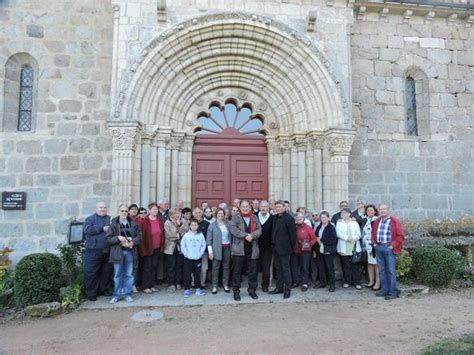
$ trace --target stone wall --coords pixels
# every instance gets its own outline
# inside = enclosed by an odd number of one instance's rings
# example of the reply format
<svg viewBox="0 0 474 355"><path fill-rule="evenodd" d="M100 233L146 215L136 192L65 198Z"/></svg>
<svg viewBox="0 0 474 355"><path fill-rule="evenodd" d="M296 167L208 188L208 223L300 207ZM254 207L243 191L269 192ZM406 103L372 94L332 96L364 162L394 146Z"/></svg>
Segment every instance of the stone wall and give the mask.
<svg viewBox="0 0 474 355"><path fill-rule="evenodd" d="M79 1L61 0L50 2L31 0L12 0L0 3L0 68L1 116L3 112L3 95L5 83L5 64L12 55L23 52L29 53L38 62L38 79L35 129L30 132L0 132L0 191L27 191L27 209L23 211L0 211L0 245L7 245L16 250L12 257L15 261L26 253L42 250L54 251L58 242L64 242L70 217L82 218L93 212L97 200L110 200L111 186L111 141L106 132L105 122L110 113L110 87L112 40L112 10L109 0L83 0Z"/></svg>
<svg viewBox="0 0 474 355"><path fill-rule="evenodd" d="M458 218L463 215L472 215L474 210L472 199L474 192L473 129L474 89L474 31L469 21L473 16L464 15L468 20L461 20L461 16L433 17L427 15L408 17L407 13L382 16L383 11L361 15L352 27L351 47L352 61L352 79L354 110L353 115L358 133L352 149L349 165L350 199L363 198L373 203L388 202L400 217L412 220L418 220L449 217ZM423 81L421 98L417 95L418 105L422 105L418 118L422 131L418 137L406 136L405 95L405 79L407 75L421 75Z"/></svg>

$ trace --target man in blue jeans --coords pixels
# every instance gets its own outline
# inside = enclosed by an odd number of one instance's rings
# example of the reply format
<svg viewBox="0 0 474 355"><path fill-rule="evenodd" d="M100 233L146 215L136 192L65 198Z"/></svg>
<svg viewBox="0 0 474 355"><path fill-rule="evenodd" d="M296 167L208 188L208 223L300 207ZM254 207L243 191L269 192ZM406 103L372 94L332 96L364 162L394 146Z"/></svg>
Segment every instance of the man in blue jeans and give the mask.
<svg viewBox="0 0 474 355"><path fill-rule="evenodd" d="M384 297L387 301L398 297L396 274L396 255L402 251L404 236L404 230L399 220L390 214L390 210L386 204L381 204L379 209L381 217L374 221L372 228L371 241L375 249L378 268L380 276L382 289L375 295Z"/></svg>
<svg viewBox="0 0 474 355"><path fill-rule="evenodd" d="M114 271L114 292L110 303L113 304L117 302L124 296L127 303L134 302L131 295L134 280L132 271L133 271L134 248L140 244L142 236L140 228L133 221L128 214L128 209L127 205L123 204L119 206L119 216L115 218L111 221L110 226L106 234L110 248L110 255L109 262L113 263Z"/></svg>

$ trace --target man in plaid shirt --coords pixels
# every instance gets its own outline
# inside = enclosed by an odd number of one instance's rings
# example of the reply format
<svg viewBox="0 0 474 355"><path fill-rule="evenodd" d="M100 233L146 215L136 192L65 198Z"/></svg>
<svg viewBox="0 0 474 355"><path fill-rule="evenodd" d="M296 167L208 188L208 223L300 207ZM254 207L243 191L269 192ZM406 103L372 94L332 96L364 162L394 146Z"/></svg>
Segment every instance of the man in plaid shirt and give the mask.
<svg viewBox="0 0 474 355"><path fill-rule="evenodd" d="M398 297L396 274L396 254L400 253L402 249L404 237L403 227L398 219L390 214L390 210L386 204L381 204L379 209L381 217L374 221L372 228L371 242L375 249L378 268L380 275L382 289L377 294L377 296L383 296L387 301Z"/></svg>

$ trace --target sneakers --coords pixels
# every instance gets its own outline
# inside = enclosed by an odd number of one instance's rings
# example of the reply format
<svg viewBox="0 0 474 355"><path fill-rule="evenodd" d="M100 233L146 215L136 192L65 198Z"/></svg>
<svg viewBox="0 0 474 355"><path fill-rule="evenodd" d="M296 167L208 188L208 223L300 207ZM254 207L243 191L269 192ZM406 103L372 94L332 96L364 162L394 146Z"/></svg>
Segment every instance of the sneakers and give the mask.
<svg viewBox="0 0 474 355"><path fill-rule="evenodd" d="M307 284L303 284L301 290L304 292L308 290L308 285Z"/></svg>
<svg viewBox="0 0 474 355"><path fill-rule="evenodd" d="M139 292L137 288L135 287L137 286L133 286L132 291L134 293L138 293Z"/></svg>
<svg viewBox="0 0 474 355"><path fill-rule="evenodd" d="M349 286L349 284L348 283L344 283L343 286L343 288L348 288Z"/></svg>
<svg viewBox="0 0 474 355"><path fill-rule="evenodd" d="M192 292L188 289L185 289L183 292L183 297L186 298L190 297L191 293Z"/></svg>
<svg viewBox="0 0 474 355"><path fill-rule="evenodd" d="M175 287L177 286L171 285L169 287L168 285L167 292L175 292L177 288Z"/></svg>
<svg viewBox="0 0 474 355"><path fill-rule="evenodd" d="M118 302L120 300L118 298L114 297L113 296L109 302L110 304L114 304Z"/></svg>
<svg viewBox="0 0 474 355"><path fill-rule="evenodd" d="M212 290L212 294L217 294L217 287L213 287Z"/></svg>
<svg viewBox="0 0 474 355"><path fill-rule="evenodd" d="M127 303L131 303L135 301L134 300L131 296L127 296L126 298L125 296L125 300Z"/></svg>
<svg viewBox="0 0 474 355"><path fill-rule="evenodd" d="M356 285L355 288L359 290L363 289L362 288L362 286L360 285Z"/></svg>
<svg viewBox="0 0 474 355"><path fill-rule="evenodd" d="M154 292L149 288L145 289L142 291L146 294L150 294Z"/></svg>
<svg viewBox="0 0 474 355"><path fill-rule="evenodd" d="M198 290L197 288L195 294L199 296L204 296L206 294L204 290L202 288L198 288Z"/></svg>
<svg viewBox="0 0 474 355"><path fill-rule="evenodd" d="M180 291L182 288L181 284L177 284L179 285L176 285L176 289Z"/></svg>
<svg viewBox="0 0 474 355"><path fill-rule="evenodd" d="M153 292L157 292L160 290L158 289L154 287L153 286L150 290Z"/></svg>

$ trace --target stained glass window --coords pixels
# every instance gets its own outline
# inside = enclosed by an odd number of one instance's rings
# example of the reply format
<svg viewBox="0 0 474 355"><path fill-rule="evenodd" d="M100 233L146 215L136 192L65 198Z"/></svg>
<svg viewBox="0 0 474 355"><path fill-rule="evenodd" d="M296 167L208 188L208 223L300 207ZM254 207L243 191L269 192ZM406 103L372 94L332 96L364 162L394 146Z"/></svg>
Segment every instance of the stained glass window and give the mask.
<svg viewBox="0 0 474 355"><path fill-rule="evenodd" d="M223 109L217 106L210 107L208 116L199 116L198 121L202 128L198 133L205 134L222 134L261 135L260 130L262 125L262 121L252 115L252 110L246 107L239 108L232 103L227 103Z"/></svg>
<svg viewBox="0 0 474 355"><path fill-rule="evenodd" d="M18 121L18 131L31 131L32 125L33 94L33 79L34 73L33 68L27 65L22 67L20 74L19 112Z"/></svg>
<svg viewBox="0 0 474 355"><path fill-rule="evenodd" d="M417 116L416 109L416 96L415 81L412 77L407 77L406 80L405 94L406 108L407 130L407 134L410 136L417 136L418 134Z"/></svg>

